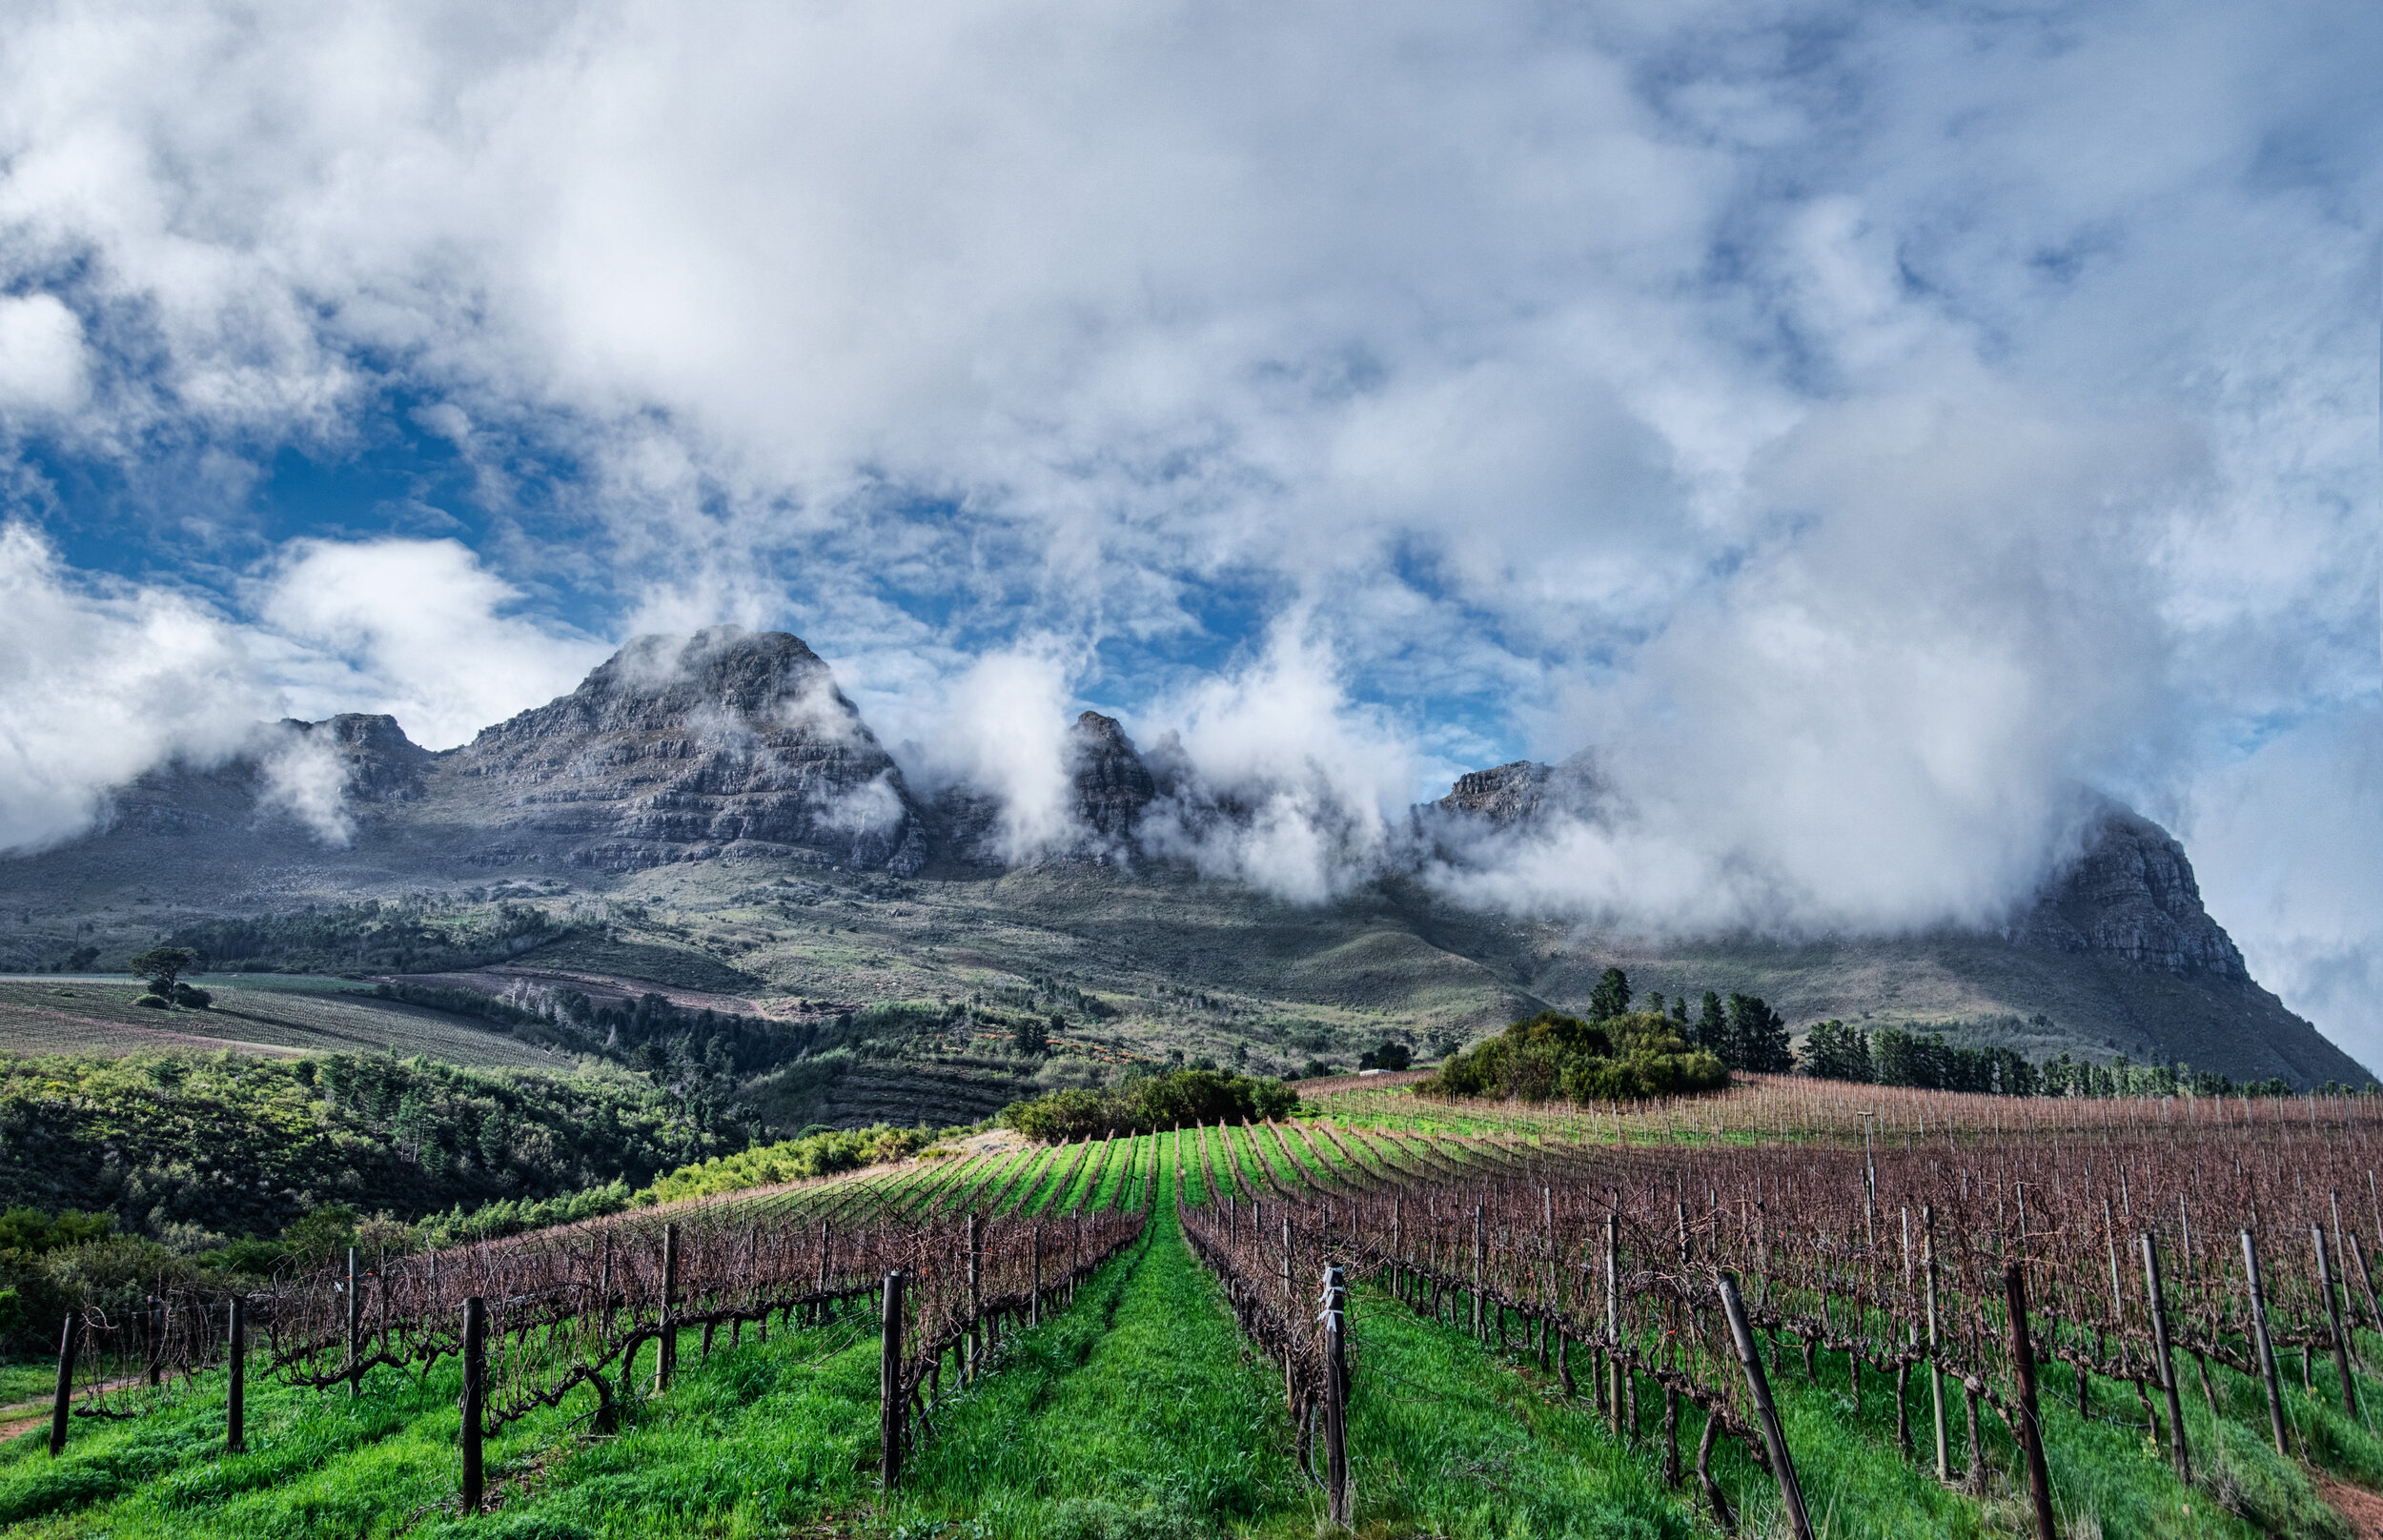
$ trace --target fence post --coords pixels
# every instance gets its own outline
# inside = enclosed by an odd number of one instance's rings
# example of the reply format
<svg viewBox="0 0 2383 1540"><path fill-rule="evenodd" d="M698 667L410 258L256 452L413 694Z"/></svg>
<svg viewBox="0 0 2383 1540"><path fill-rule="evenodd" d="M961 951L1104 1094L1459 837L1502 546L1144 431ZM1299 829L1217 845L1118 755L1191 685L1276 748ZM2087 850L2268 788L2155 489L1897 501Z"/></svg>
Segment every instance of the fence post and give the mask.
<svg viewBox="0 0 2383 1540"><path fill-rule="evenodd" d="M1940 1484L1950 1484L1949 1462L1945 1393L1939 1351L1940 1327L1933 1246L1933 1206L1923 1205L1924 1226L1922 1254L1936 1464Z"/></svg>
<svg viewBox="0 0 2383 1540"><path fill-rule="evenodd" d="M2337 1372L2345 1415L2354 1418L2356 1414L2342 1310L2336 1298L2326 1230L2322 1224L2312 1225L2312 1239L2320 1286L2332 1332L2333 1356Z"/></svg>
<svg viewBox="0 0 2383 1540"><path fill-rule="evenodd" d="M462 1351L461 1459L461 1508L466 1515L477 1514L481 1509L484 1492L482 1432L486 1387L485 1307L483 1296L475 1295L465 1298Z"/></svg>
<svg viewBox="0 0 2383 1540"><path fill-rule="evenodd" d="M346 1299L346 1332L345 1345L348 1389L352 1400L360 1395L360 1294L358 1290L358 1254L356 1246L347 1247L345 1286Z"/></svg>
<svg viewBox="0 0 2383 1540"><path fill-rule="evenodd" d="M70 1311L64 1318L58 1356L49 1449L53 1459L63 1453L67 1442L73 1373L78 1347L78 1311Z"/></svg>
<svg viewBox="0 0 2383 1540"><path fill-rule="evenodd" d="M2034 1358L2028 1327L2027 1294L2024 1266L2015 1260L2006 1265L2005 1272L2010 1333L2010 1349L2019 1386L2019 1431L2037 1524L2038 1540L2058 1540L2047 1468L2042 1442L2036 1389Z"/></svg>
<svg viewBox="0 0 2383 1540"><path fill-rule="evenodd" d="M881 1321L881 1486L888 1493L896 1488L900 1474L905 1429L906 1401L903 1367L903 1322L904 1274L897 1268L885 1276Z"/></svg>
<svg viewBox="0 0 2383 1540"><path fill-rule="evenodd" d="M1623 1379L1625 1375L1619 1339L1619 1219L1609 1212L1606 1225L1605 1273L1608 1413L1615 1430L1621 1431L1623 1412Z"/></svg>
<svg viewBox="0 0 2383 1540"><path fill-rule="evenodd" d="M663 1237L662 1289L659 1317L660 1331L657 1374L657 1391L667 1391L671 1385L675 1369L677 1332L675 1322L675 1287L678 1266L679 1227L675 1221L665 1225Z"/></svg>
<svg viewBox="0 0 2383 1540"><path fill-rule="evenodd" d="M2149 1232L2139 1235L2154 1337L2155 1360L2169 1416L2171 1453L2179 1483L2190 1485L2190 1471L2185 1432L2182 1423L2180 1392L2173 1364L2165 1309L2165 1296L2155 1243Z"/></svg>
<svg viewBox="0 0 2383 1540"><path fill-rule="evenodd" d="M814 1326L822 1324L826 1320L829 1305L824 1297L827 1293L830 1272L830 1235L829 1221L822 1219L819 1231L820 1243L815 1292L822 1296L812 1307Z"/></svg>
<svg viewBox="0 0 2383 1540"><path fill-rule="evenodd" d="M1029 1326L1039 1326L1041 1315L1043 1249L1042 1245L1042 1228L1038 1221L1031 1227L1031 1275L1029 1308Z"/></svg>
<svg viewBox="0 0 2383 1540"><path fill-rule="evenodd" d="M2370 1270L2359 1239L2354 1231L2345 1231L2343 1237L2347 1250L2347 1259L2353 1274L2359 1281L2368 1305L2370 1318L2377 1331L2383 1331L2383 1306L2378 1306Z"/></svg>
<svg viewBox="0 0 2383 1540"><path fill-rule="evenodd" d="M2269 1333L2255 1242L2251 1230L2244 1228L2241 1237L2257 1357L2268 1402L2273 1441L2279 1456L2290 1458L2288 1436L2273 1352Z"/></svg>
<svg viewBox="0 0 2383 1540"><path fill-rule="evenodd" d="M1347 1377L1345 1352L1345 1318L1346 1291L1339 1266L1327 1266L1324 1276L1324 1307L1326 1378L1324 1419L1327 1449L1328 1512L1331 1523L1346 1528L1353 1523L1349 1494L1346 1440Z"/></svg>
<svg viewBox="0 0 2383 1540"><path fill-rule="evenodd" d="M230 1304L227 1424L227 1452L244 1453L244 1407L245 1365L247 1354L245 1299L235 1296Z"/></svg>
<svg viewBox="0 0 2383 1540"><path fill-rule="evenodd" d="M967 1358L963 1375L964 1383L974 1383L979 1374L982 1357L981 1305L982 1237L980 1217L971 1211L967 1218L967 1326L965 1347Z"/></svg>
<svg viewBox="0 0 2383 1540"><path fill-rule="evenodd" d="M1472 1333L1478 1341L1485 1336L1485 1310L1482 1293L1482 1273L1484 1244L1484 1206L1477 1204L1474 1213L1471 1286L1472 1303Z"/></svg>
<svg viewBox="0 0 2383 1540"><path fill-rule="evenodd" d="M1734 1345L1747 1382L1794 1540L1814 1540L1814 1533L1780 1424L1757 1347L1745 1316L1734 1275L1717 1270L1716 1277Z"/></svg>

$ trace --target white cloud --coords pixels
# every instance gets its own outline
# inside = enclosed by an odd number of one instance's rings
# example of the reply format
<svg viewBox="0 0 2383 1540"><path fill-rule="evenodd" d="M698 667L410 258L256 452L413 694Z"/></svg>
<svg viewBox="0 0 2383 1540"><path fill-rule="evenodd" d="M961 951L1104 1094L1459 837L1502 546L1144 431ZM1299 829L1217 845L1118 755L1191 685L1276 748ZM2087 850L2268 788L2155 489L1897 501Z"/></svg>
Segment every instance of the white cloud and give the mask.
<svg viewBox="0 0 2383 1540"><path fill-rule="evenodd" d="M170 758L216 762L240 748L270 706L238 635L219 618L168 592L77 578L36 534L21 524L0 525L0 849L35 848L80 831L105 808L105 790Z"/></svg>
<svg viewBox="0 0 2383 1540"><path fill-rule="evenodd" d="M240 462L266 444L335 444L394 386L469 457L482 496L511 497L505 443L574 468L551 516L519 507L481 557L438 542L300 544L266 582L251 665L316 710L370 704L440 743L571 682L599 649L519 617L521 590L553 576L646 628L796 621L896 738L1005 788L1018 849L1047 837L1068 691L1099 688L1271 823L1246 846L1188 833L1206 860L1313 896L1382 841L1392 810L1451 769L1449 745L1505 735L1552 757L1594 741L1638 818L1548 860L1530 889L1701 923L1900 924L1983 915L2026 888L2065 836L2079 781L2173 808L2226 783L2236 741L2272 720L2361 713L2376 699L2373 228L2380 125L2367 74L2383 14L2345 0L1965 11L1826 3L1619 5L1579 22L1531 4L712 9L610 0L534 9L116 4L13 21L0 62L0 294L41 345L0 359L0 407L48 415L70 448L136 467L157 444ZM2254 902L2234 923L2254 958L2335 945L2309 909ZM2346 819L2354 782L2312 772L2309 795ZM1217 680L1188 677L1240 639L1262 650ZM2280 850L2310 813L2261 808Z"/></svg>
<svg viewBox="0 0 2383 1540"><path fill-rule="evenodd" d="M479 729L571 690L612 648L504 613L523 598L517 588L486 570L471 551L453 540L378 539L354 542L300 540L286 548L265 582L258 609L265 623L309 651L290 674L289 686L302 712L320 717L337 709L386 712L424 747L442 748L466 740Z"/></svg>
<svg viewBox="0 0 2383 1540"><path fill-rule="evenodd" d="M88 388L83 336L79 319L53 294L36 294L16 297L0 297L0 412L62 412L81 404Z"/></svg>

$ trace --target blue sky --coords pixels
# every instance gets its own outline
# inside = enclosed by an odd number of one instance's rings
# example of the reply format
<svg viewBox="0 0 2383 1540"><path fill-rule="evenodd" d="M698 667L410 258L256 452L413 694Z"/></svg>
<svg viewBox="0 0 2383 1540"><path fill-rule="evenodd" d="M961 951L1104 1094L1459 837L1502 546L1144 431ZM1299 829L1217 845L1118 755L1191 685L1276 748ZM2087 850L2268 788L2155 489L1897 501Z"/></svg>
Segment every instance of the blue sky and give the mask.
<svg viewBox="0 0 2383 1540"><path fill-rule="evenodd" d="M518 7L106 5L11 16L0 76L0 840L35 843L81 826L109 784L165 756L223 754L258 717L381 708L438 746L563 689L627 635L730 620L804 634L922 779L968 774L1030 805L1072 710L1096 704L1280 803L1260 880L1329 892L1329 863L1464 766L1590 748L1637 813L1627 841L1506 876L1515 903L1684 928L1879 929L1992 919L2074 840L2081 787L2128 799L2180 831L2259 975L2353 1045L2383 1045L2383 821L2373 802L2383 622L2377 593L2377 12L2365 6L1743 4L675 6Z"/></svg>

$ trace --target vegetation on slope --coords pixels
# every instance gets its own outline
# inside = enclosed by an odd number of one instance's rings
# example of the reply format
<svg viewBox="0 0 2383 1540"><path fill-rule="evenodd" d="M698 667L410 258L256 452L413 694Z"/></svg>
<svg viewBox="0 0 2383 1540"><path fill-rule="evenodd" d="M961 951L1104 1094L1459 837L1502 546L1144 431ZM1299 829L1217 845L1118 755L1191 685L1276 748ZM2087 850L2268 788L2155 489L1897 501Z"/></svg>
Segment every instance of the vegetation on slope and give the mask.
<svg viewBox="0 0 2383 1540"><path fill-rule="evenodd" d="M1003 1125L1047 1144L1111 1133L1138 1133L1196 1124L1274 1119L1287 1115L1298 1103L1298 1093L1277 1081L1209 1069L1186 1069L1165 1074L1130 1075L1120 1085L1104 1091L1071 1087L1010 1105L1000 1114Z"/></svg>
<svg viewBox="0 0 2383 1540"><path fill-rule="evenodd" d="M1421 1095L1510 1098L1540 1103L1559 1098L1580 1103L1677 1095L1719 1088L1728 1084L1728 1070L1711 1050L1691 1045L1679 1032L1673 1020L1659 1012L1623 1012L1594 1023L1549 1011L1517 1021L1498 1035L1455 1056L1415 1088Z"/></svg>
<svg viewBox="0 0 2383 1540"><path fill-rule="evenodd" d="M125 1059L0 1057L0 1202L42 1208L112 1209L129 1227L162 1236L173 1226L227 1234L268 1235L308 1211L335 1202L408 1220L456 1205L552 1197L621 1179L642 1185L659 1174L743 1145L743 1136L702 1126L653 1086L618 1075L467 1069L429 1061L342 1054L277 1061L219 1054L138 1056Z"/></svg>

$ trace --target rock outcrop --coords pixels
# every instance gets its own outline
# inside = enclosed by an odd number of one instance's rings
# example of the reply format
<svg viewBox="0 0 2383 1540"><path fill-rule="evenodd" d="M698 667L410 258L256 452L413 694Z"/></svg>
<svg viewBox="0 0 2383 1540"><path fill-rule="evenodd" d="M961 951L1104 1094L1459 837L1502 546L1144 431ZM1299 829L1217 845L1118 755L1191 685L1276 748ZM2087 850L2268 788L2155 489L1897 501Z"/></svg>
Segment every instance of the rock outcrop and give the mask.
<svg viewBox="0 0 2383 1540"><path fill-rule="evenodd" d="M574 861L619 870L718 854L737 845L829 851L850 865L913 871L927 860L918 811L897 767L837 685L827 665L795 636L718 626L686 638L640 637L594 672L572 694L484 730L445 767L447 776L478 781L499 794L510 833L555 835L572 842Z"/></svg>
<svg viewBox="0 0 2383 1540"><path fill-rule="evenodd" d="M426 777L438 758L411 740L392 716L377 714L339 714L318 723L286 719L281 727L325 746L345 768L345 793L350 800L371 802L412 801L424 796Z"/></svg>
<svg viewBox="0 0 2383 1540"><path fill-rule="evenodd" d="M2181 844L2156 824L2129 812L2114 808L2102 819L2075 865L2056 877L2040 897L2022 928L2030 942L2069 951L2102 954L2140 968L2186 977L2199 975L2246 982L2251 978L2241 953L2223 927L2206 912L2192 869Z"/></svg>
<svg viewBox="0 0 2383 1540"><path fill-rule="evenodd" d="M1117 719L1088 710L1082 713L1069 732L1065 754L1072 783L1072 815L1083 830L1104 841L1130 841L1142 812L1157 795L1156 781Z"/></svg>

